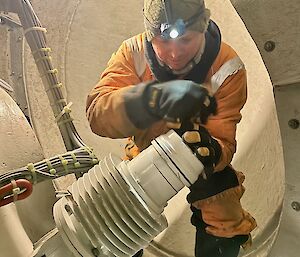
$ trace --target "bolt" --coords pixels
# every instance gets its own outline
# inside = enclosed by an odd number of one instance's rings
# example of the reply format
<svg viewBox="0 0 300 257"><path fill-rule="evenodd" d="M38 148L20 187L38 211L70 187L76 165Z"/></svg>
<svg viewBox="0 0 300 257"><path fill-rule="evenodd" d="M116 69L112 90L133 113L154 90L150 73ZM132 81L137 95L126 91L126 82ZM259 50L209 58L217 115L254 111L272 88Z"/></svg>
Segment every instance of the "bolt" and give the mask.
<svg viewBox="0 0 300 257"><path fill-rule="evenodd" d="M97 248L93 248L92 251L93 255L96 257L100 256L100 253L98 249Z"/></svg>
<svg viewBox="0 0 300 257"><path fill-rule="evenodd" d="M14 76L15 74L15 72L11 72L10 76Z"/></svg>
<svg viewBox="0 0 300 257"><path fill-rule="evenodd" d="M299 120L295 119L292 119L288 121L288 124L290 128L294 129L298 129L300 125L300 124Z"/></svg>
<svg viewBox="0 0 300 257"><path fill-rule="evenodd" d="M264 46L264 49L268 52L270 52L274 50L275 48L275 42L271 41L267 41Z"/></svg>
<svg viewBox="0 0 300 257"><path fill-rule="evenodd" d="M65 205L65 209L69 215L73 214L73 212L70 206L69 205Z"/></svg>
<svg viewBox="0 0 300 257"><path fill-rule="evenodd" d="M23 75L21 74L18 76L18 80L19 79L23 78Z"/></svg>
<svg viewBox="0 0 300 257"><path fill-rule="evenodd" d="M291 204L292 208L296 211L300 211L300 203L296 201L293 201Z"/></svg>
<svg viewBox="0 0 300 257"><path fill-rule="evenodd" d="M17 40L17 42L19 42L23 39L22 38L20 35Z"/></svg>

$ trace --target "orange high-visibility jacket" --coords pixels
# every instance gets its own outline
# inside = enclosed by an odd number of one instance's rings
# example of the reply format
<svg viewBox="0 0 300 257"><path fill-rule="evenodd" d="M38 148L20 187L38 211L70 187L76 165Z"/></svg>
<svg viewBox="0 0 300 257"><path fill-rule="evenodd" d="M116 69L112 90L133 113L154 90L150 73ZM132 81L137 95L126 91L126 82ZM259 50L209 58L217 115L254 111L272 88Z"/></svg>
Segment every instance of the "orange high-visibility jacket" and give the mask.
<svg viewBox="0 0 300 257"><path fill-rule="evenodd" d="M92 90L87 99L87 114L90 125L93 132L101 136L113 138L118 138L131 137L131 151L126 151L128 158L132 158L142 150L149 146L152 140L158 136L165 133L169 130L164 120L160 120L147 129L142 130L135 127L129 119L126 113L123 94L129 89L136 86L140 83L154 79L146 60L144 53L143 41L145 37L145 32L123 42L117 52L113 54L108 63L107 67L102 74L99 82ZM240 110L246 102L247 94L246 72L243 65L234 50L222 41L219 52L206 77L205 84L209 91L213 92L218 104L217 115L211 116L205 126L213 137L217 139L222 149L222 154L219 162L215 168L216 171L223 170L231 161L236 149L236 127L241 118Z"/></svg>

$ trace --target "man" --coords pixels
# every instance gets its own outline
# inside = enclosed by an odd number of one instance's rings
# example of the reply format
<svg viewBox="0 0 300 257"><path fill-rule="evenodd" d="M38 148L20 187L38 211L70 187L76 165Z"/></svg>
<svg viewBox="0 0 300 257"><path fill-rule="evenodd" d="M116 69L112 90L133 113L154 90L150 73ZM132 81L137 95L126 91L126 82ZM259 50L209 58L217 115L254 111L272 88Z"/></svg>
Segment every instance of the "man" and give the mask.
<svg viewBox="0 0 300 257"><path fill-rule="evenodd" d="M234 170L230 165L236 146L236 126L241 118L240 112L246 100L246 72L240 59L231 47L221 41L220 31L215 23L210 19L210 11L206 9L203 0L144 0L144 14L145 32L123 42L119 49L111 58L99 82L89 95L87 101L87 114L92 131L101 136L116 138L130 137L125 149L128 160L134 158L139 152L148 147L153 139L173 128L183 139L205 166L205 177L201 176L191 188L187 198L193 212L191 222L196 228L195 257L234 257L238 255L240 247L251 242L250 232L256 227L256 221L241 207L240 199L244 191L242 184L244 178L243 174Z"/></svg>

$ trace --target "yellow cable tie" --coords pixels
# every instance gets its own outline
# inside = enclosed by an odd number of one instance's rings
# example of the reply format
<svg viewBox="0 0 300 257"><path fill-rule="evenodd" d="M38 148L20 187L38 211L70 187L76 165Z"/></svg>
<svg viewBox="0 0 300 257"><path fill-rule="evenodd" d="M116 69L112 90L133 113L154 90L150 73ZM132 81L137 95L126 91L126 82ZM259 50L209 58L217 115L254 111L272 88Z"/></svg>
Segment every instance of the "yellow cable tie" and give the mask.
<svg viewBox="0 0 300 257"><path fill-rule="evenodd" d="M93 153L93 149L91 148L92 147L86 146L82 148L91 156L95 155Z"/></svg>
<svg viewBox="0 0 300 257"><path fill-rule="evenodd" d="M72 102L69 103L69 104L64 107L60 114L59 114L55 117L55 121L58 122L59 122L61 118L62 118L64 114L72 112L71 111Z"/></svg>
<svg viewBox="0 0 300 257"><path fill-rule="evenodd" d="M50 174L55 175L56 173L56 169L53 168L49 170Z"/></svg>
<svg viewBox="0 0 300 257"><path fill-rule="evenodd" d="M39 48L39 49L32 52L33 56L34 55L39 52L44 52L48 53L52 52L51 48L47 47L45 48Z"/></svg>
<svg viewBox="0 0 300 257"><path fill-rule="evenodd" d="M99 161L95 154L94 153L92 148L87 146L84 147L84 148L89 155L92 159L92 163L95 164L97 164Z"/></svg>
<svg viewBox="0 0 300 257"><path fill-rule="evenodd" d="M66 159L65 160L63 156L59 155L58 156L61 161L61 165L62 164L64 169L68 174L68 169L67 164L68 166L68 161Z"/></svg>
<svg viewBox="0 0 300 257"><path fill-rule="evenodd" d="M33 163L29 163L27 166L27 169L31 172L33 184L36 184L37 182L36 170Z"/></svg>
<svg viewBox="0 0 300 257"><path fill-rule="evenodd" d="M26 28L28 29L24 30L24 35L25 35L29 32L36 31L40 31L46 33L47 33L47 29L42 27L29 27L31 28Z"/></svg>
<svg viewBox="0 0 300 257"><path fill-rule="evenodd" d="M75 168L79 168L81 164L80 163L77 159L77 158L74 152L71 152L70 154L74 161L74 166Z"/></svg>
<svg viewBox="0 0 300 257"><path fill-rule="evenodd" d="M54 87L51 88L62 88L63 86L64 85L60 82L61 83L58 83L52 86Z"/></svg>
<svg viewBox="0 0 300 257"><path fill-rule="evenodd" d="M45 74L42 74L42 78L43 77L47 75L52 74L56 75L58 73L58 69L54 68L56 69L48 70L47 70Z"/></svg>
<svg viewBox="0 0 300 257"><path fill-rule="evenodd" d="M85 147L84 148L87 153L88 153L92 160L91 159L92 163L93 164L98 164L99 162L98 158L96 156L93 152L93 149L87 146Z"/></svg>
<svg viewBox="0 0 300 257"><path fill-rule="evenodd" d="M57 74L58 73L58 69L54 68L56 69L49 70L48 69L47 74Z"/></svg>
<svg viewBox="0 0 300 257"><path fill-rule="evenodd" d="M13 180L11 180L12 188L13 186L12 190L13 196L13 200L14 202L18 200L18 195L19 195L21 191L19 187L18 187L16 182L13 178Z"/></svg>
<svg viewBox="0 0 300 257"><path fill-rule="evenodd" d="M79 168L81 166L80 161L79 163L78 161L74 163L74 167L77 168Z"/></svg>
<svg viewBox="0 0 300 257"><path fill-rule="evenodd" d="M99 162L99 160L95 158L93 158L92 161L93 164L98 164Z"/></svg>
<svg viewBox="0 0 300 257"><path fill-rule="evenodd" d="M45 160L49 169L50 174L55 175L56 174L56 170L52 165L49 159L47 159Z"/></svg>
<svg viewBox="0 0 300 257"><path fill-rule="evenodd" d="M45 159L45 161L49 169L52 169L53 167L49 159Z"/></svg>

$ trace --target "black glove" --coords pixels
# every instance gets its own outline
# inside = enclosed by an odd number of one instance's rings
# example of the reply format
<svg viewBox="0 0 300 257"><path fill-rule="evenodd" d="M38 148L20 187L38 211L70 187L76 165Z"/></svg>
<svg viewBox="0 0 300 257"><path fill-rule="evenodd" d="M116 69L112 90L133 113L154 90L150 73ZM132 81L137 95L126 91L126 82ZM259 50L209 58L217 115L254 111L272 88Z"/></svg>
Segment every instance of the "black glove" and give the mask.
<svg viewBox="0 0 300 257"><path fill-rule="evenodd" d="M184 143L189 146L189 147L196 156L202 163L204 166L204 175L206 178L212 175L216 164L217 164L221 156L222 151L221 147L218 142L218 141L211 137L208 131L204 127L200 126L199 129L195 130L186 131L182 136Z"/></svg>
<svg viewBox="0 0 300 257"><path fill-rule="evenodd" d="M144 83L131 87L126 88L123 95L126 112L131 122L139 129L144 129L148 127L153 123L161 119L164 119L172 123L180 123L183 121L193 118L199 123L205 124L208 118L212 114L216 114L217 105L214 97L210 96L206 88L199 84L186 80L175 80L162 83L155 81L148 83Z"/></svg>
<svg viewBox="0 0 300 257"><path fill-rule="evenodd" d="M180 123L184 120L188 120L192 118L200 118L200 122L204 124L207 122L208 117L212 114L216 114L217 105L214 97L210 96L206 88L201 85L188 80L174 80L162 83L156 83L148 85L145 91L146 108L155 116L162 118L168 121Z"/></svg>

